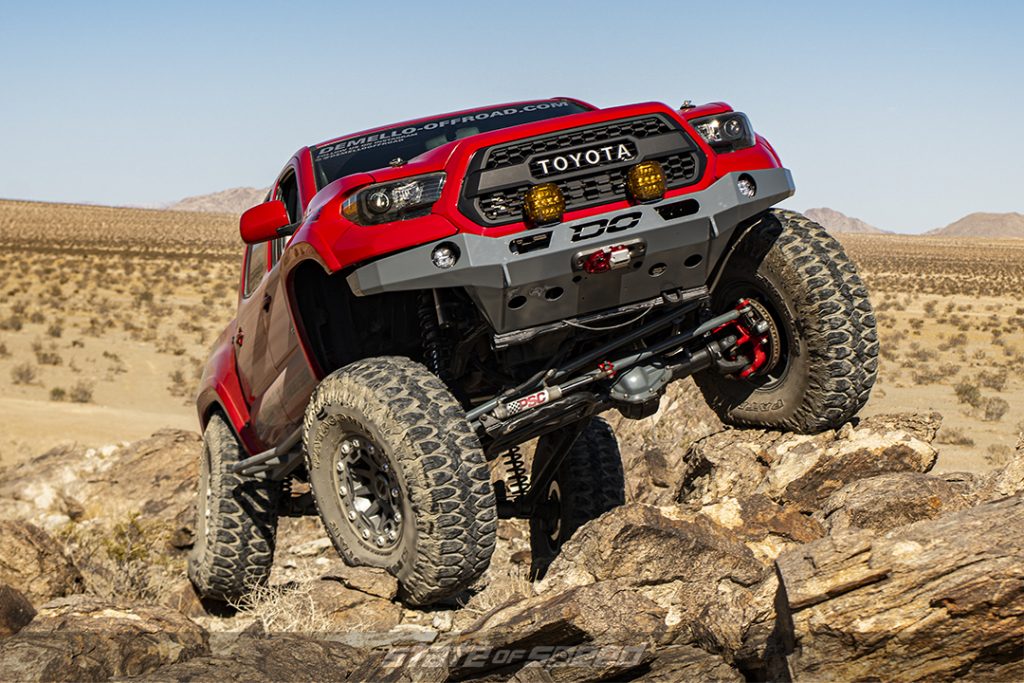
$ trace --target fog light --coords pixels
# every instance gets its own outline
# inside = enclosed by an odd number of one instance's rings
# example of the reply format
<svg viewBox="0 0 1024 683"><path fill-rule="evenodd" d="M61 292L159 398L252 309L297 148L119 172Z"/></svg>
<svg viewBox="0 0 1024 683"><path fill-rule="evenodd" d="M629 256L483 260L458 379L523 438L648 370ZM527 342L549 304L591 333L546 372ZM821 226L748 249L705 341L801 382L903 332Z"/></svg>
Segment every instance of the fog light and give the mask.
<svg viewBox="0 0 1024 683"><path fill-rule="evenodd" d="M565 199L559 187L551 182L531 187L524 195L523 209L527 220L534 225L542 225L561 221L565 210Z"/></svg>
<svg viewBox="0 0 1024 683"><path fill-rule="evenodd" d="M754 181L750 176L742 175L737 181L737 189L741 195L747 198L753 198L756 194L756 185Z"/></svg>
<svg viewBox="0 0 1024 683"><path fill-rule="evenodd" d="M431 258L434 265L440 269L447 269L452 268L456 264L460 254L458 249L454 244L446 243L442 243L432 250Z"/></svg>
<svg viewBox="0 0 1024 683"><path fill-rule="evenodd" d="M646 161L633 166L628 173L626 183L629 193L636 201L647 202L659 200L664 196L667 188L667 179L661 164L656 161Z"/></svg>

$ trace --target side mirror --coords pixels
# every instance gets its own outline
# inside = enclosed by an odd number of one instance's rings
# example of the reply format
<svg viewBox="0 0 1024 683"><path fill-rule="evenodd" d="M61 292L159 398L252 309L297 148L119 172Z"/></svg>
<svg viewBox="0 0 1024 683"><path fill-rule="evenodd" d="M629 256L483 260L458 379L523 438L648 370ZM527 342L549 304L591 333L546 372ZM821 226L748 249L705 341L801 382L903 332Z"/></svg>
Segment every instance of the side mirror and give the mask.
<svg viewBox="0 0 1024 683"><path fill-rule="evenodd" d="M240 218L240 234L243 241L248 244L257 244L277 238L279 229L289 226L290 222L284 202L277 200L260 204L245 211Z"/></svg>

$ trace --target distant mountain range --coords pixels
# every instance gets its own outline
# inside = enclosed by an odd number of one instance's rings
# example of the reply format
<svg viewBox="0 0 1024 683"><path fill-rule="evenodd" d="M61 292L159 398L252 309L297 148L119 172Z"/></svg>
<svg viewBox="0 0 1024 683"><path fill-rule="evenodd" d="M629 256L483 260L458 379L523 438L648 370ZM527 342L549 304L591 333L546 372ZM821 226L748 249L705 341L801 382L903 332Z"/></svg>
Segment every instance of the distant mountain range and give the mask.
<svg viewBox="0 0 1024 683"><path fill-rule="evenodd" d="M805 211L805 216L818 223L831 232L842 233L875 234L888 234L890 231L880 229L857 218L847 216L841 212L828 208L813 208Z"/></svg>
<svg viewBox="0 0 1024 683"><path fill-rule="evenodd" d="M930 236L953 237L1023 238L1024 238L1024 214L1015 212L1005 213L990 213L977 212L968 215L942 228L937 228L923 234Z"/></svg>
<svg viewBox="0 0 1024 683"><path fill-rule="evenodd" d="M1024 214L1012 212L1008 213L972 213L944 227L931 230L923 234L928 236L955 237L1024 238ZM249 208L262 202L266 196L267 189L243 187L230 189L210 194L188 197L166 206L167 209L216 213L240 214ZM808 209L803 213L833 233L876 234L893 234L891 230L884 230L830 208L821 207Z"/></svg>
<svg viewBox="0 0 1024 683"><path fill-rule="evenodd" d="M234 188L215 193L188 197L164 207L174 210L239 214L263 201L269 190L247 187Z"/></svg>

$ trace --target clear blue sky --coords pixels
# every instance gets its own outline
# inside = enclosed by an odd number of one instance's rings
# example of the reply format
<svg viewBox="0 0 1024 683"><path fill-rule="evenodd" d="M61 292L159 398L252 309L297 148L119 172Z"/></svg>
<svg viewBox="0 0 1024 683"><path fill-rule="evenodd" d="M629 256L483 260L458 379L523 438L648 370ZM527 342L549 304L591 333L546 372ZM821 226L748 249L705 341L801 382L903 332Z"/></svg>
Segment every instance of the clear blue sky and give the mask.
<svg viewBox="0 0 1024 683"><path fill-rule="evenodd" d="M240 185L266 186L295 148L356 129L481 104L558 95L575 96L603 107L639 101L724 100L749 114L756 128L772 141L798 182L793 207L829 206L884 228L914 232L943 225L973 211L1024 211L1024 2L666 2L635 0L576 2L259 2L3 2L0 9L0 197L149 206Z"/></svg>

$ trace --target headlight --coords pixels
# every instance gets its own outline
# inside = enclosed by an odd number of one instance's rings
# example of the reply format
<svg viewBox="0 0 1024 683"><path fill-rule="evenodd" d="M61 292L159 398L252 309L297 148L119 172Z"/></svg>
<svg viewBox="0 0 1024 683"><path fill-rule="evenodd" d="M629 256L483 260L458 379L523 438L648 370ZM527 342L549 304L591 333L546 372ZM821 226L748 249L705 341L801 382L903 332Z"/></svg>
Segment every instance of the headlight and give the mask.
<svg viewBox="0 0 1024 683"><path fill-rule="evenodd" d="M394 182L371 185L357 192L344 201L341 211L345 218L359 225L373 225L423 216L429 214L432 206L439 200L446 176L443 172L413 177Z"/></svg>
<svg viewBox="0 0 1024 683"><path fill-rule="evenodd" d="M751 125L746 115L736 112L732 112L693 120L691 124L710 146L717 151L733 151L752 146L755 142L755 136Z"/></svg>

